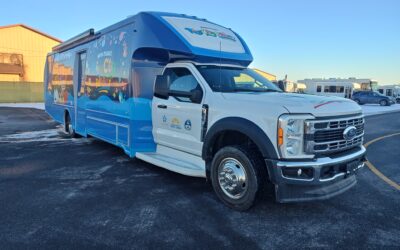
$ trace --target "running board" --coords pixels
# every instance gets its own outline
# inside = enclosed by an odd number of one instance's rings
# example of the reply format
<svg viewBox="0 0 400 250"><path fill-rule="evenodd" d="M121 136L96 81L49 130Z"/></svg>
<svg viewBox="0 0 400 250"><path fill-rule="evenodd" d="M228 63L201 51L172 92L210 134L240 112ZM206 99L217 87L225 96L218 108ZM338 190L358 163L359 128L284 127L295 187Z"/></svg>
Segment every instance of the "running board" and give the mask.
<svg viewBox="0 0 400 250"><path fill-rule="evenodd" d="M157 147L157 152L137 152L136 157L144 161L166 169L174 172L189 176L198 177L206 177L205 165L201 157L196 156L176 150L160 146ZM168 155L174 155L177 157L172 157Z"/></svg>

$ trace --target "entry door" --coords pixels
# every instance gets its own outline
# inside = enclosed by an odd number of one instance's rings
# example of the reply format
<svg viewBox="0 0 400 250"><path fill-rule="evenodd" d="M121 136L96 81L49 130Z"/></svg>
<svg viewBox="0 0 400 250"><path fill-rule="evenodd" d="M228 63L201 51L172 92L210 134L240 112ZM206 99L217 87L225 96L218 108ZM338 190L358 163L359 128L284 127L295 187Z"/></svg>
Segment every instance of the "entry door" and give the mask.
<svg viewBox="0 0 400 250"><path fill-rule="evenodd" d="M82 52L78 54L77 55L78 60L77 79L77 84L75 84L75 90L74 88L75 94L75 129L79 134L86 135L86 102L84 97L85 93L84 88L85 90L85 80L86 72L85 74L86 64L86 52Z"/></svg>
<svg viewBox="0 0 400 250"><path fill-rule="evenodd" d="M349 87L345 87L345 98L351 98L351 88Z"/></svg>
<svg viewBox="0 0 400 250"><path fill-rule="evenodd" d="M201 155L202 145L201 139L202 121L202 104L193 102L187 97L178 97L170 96L166 99L155 97L153 98L152 107L153 135L156 142L158 144L196 155ZM185 67L167 68L164 72L164 76L167 76L168 82L168 90L175 91L190 93L194 90L200 90L204 93L203 88L190 69Z"/></svg>

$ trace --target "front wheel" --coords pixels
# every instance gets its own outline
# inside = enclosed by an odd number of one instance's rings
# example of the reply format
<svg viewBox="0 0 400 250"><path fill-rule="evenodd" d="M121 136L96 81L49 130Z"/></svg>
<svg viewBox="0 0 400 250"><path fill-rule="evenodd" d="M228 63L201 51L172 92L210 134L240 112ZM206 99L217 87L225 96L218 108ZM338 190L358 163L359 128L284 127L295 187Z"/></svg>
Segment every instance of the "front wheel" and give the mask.
<svg viewBox="0 0 400 250"><path fill-rule="evenodd" d="M220 200L229 207L239 211L244 211L253 206L261 194L266 180L265 168L263 168L263 162L257 151L243 146L228 146L219 150L216 154L211 164L211 179L214 191Z"/></svg>

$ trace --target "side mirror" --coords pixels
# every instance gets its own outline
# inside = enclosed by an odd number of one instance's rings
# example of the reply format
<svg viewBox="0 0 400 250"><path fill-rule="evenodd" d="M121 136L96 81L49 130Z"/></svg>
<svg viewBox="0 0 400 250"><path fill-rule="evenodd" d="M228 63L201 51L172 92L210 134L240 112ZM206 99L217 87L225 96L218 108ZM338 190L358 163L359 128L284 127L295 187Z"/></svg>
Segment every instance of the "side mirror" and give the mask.
<svg viewBox="0 0 400 250"><path fill-rule="evenodd" d="M163 99L168 99L169 95L168 90L168 77L166 76L157 75L154 88L154 96Z"/></svg>
<svg viewBox="0 0 400 250"><path fill-rule="evenodd" d="M202 90L198 89L195 89L191 91L191 94L190 99L193 103L197 103L197 104L201 103L203 95L203 94Z"/></svg>

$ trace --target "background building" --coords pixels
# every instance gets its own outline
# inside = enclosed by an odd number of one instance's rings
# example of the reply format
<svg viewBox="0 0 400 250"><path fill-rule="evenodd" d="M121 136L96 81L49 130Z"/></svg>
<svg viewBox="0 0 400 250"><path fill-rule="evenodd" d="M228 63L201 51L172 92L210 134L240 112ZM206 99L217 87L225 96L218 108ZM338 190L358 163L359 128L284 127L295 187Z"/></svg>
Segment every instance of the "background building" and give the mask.
<svg viewBox="0 0 400 250"><path fill-rule="evenodd" d="M57 45L61 42L60 40L23 24L15 24L17 25L0 26L0 81L16 81L39 82L43 82L43 73L46 54L51 51L53 47Z"/></svg>
<svg viewBox="0 0 400 250"><path fill-rule="evenodd" d="M277 78L275 77L277 76L270 73L263 71L259 69L254 68L253 70L257 72L257 73L261 75L270 81L276 81Z"/></svg>
<svg viewBox="0 0 400 250"><path fill-rule="evenodd" d="M295 82L285 79L284 80L280 80L276 82L279 88L286 92L297 93L305 93L306 87L307 86L303 83Z"/></svg>
<svg viewBox="0 0 400 250"><path fill-rule="evenodd" d="M16 25L0 26L0 102L35 101L41 101L43 98L43 84L44 66L47 53L51 51L53 47L59 44L60 40L23 24L14 24Z"/></svg>

